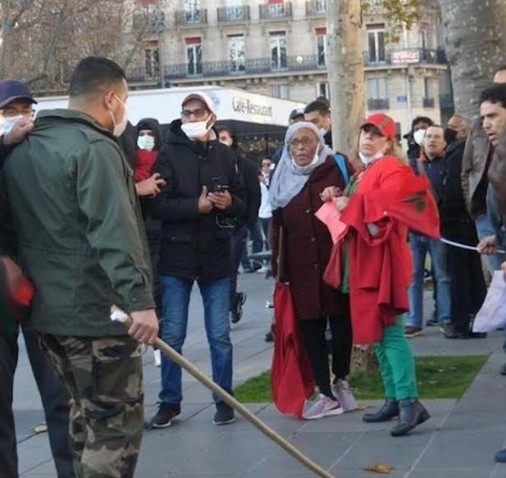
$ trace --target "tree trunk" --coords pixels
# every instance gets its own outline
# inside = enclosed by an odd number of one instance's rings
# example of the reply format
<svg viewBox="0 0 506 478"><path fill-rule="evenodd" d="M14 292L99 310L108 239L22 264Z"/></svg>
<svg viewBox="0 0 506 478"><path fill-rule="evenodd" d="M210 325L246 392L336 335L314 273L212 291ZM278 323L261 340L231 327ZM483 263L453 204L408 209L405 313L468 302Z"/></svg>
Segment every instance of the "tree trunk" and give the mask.
<svg viewBox="0 0 506 478"><path fill-rule="evenodd" d="M328 0L327 7L328 69L328 78L330 91L333 149L347 153L355 148L358 129L364 116L364 104L365 96L363 62L363 46L361 26L361 0Z"/></svg>
<svg viewBox="0 0 506 478"><path fill-rule="evenodd" d="M373 345L354 345L352 351L351 360L351 364L350 366L351 372L373 372L375 373L379 371L379 367L377 359L373 349Z"/></svg>
<svg viewBox="0 0 506 478"><path fill-rule="evenodd" d="M456 112L471 117L477 114L477 105L481 91L491 82L495 70L506 63L506 0L440 0L445 34L446 50L451 70L453 91Z"/></svg>

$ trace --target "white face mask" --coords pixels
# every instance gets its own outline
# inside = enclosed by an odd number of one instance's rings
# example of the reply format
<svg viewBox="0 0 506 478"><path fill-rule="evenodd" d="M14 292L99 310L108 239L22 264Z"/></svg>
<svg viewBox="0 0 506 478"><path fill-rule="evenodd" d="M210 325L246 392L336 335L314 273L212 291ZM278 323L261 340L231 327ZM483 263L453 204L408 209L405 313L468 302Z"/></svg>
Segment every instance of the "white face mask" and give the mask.
<svg viewBox="0 0 506 478"><path fill-rule="evenodd" d="M385 154L381 151L377 151L374 155L370 156L367 156L362 153L359 152L359 157L361 161L364 165L367 165L380 158Z"/></svg>
<svg viewBox="0 0 506 478"><path fill-rule="evenodd" d="M118 122L117 123L111 110L109 110L109 113L113 122L114 126L113 133L114 136L118 137L122 135L126 128L128 120L128 117L125 104L115 93L114 95L117 99L124 107L124 111L122 119Z"/></svg>
<svg viewBox="0 0 506 478"><path fill-rule="evenodd" d="M181 128L184 134L191 140L196 140L204 137L208 133L212 126L207 126L208 120L203 120L205 121L187 123L181 124Z"/></svg>
<svg viewBox="0 0 506 478"><path fill-rule="evenodd" d="M12 130L15 124L18 120L22 118L22 115L18 115L11 117L7 117L3 119L3 134L5 135L9 134Z"/></svg>
<svg viewBox="0 0 506 478"><path fill-rule="evenodd" d="M154 137L150 136L139 136L137 140L137 145L139 149L151 151L153 150L155 145L155 141Z"/></svg>
<svg viewBox="0 0 506 478"><path fill-rule="evenodd" d="M414 141L420 146L424 145L423 144L424 139L426 131L425 129L420 129L415 132L414 131L413 137Z"/></svg>

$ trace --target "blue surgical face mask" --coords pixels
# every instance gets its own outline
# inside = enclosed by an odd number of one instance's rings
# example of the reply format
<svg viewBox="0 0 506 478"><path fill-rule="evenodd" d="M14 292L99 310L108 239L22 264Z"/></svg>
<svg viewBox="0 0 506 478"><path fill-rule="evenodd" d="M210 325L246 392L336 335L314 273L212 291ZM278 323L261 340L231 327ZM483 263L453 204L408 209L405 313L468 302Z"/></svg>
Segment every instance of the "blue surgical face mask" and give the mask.
<svg viewBox="0 0 506 478"><path fill-rule="evenodd" d="M139 136L137 140L137 145L139 149L151 151L153 150L155 145L155 141L154 137L146 135L144 136Z"/></svg>
<svg viewBox="0 0 506 478"><path fill-rule="evenodd" d="M23 117L22 115L18 115L16 116L8 117L4 117L3 122L3 134L5 135L9 134L17 121Z"/></svg>

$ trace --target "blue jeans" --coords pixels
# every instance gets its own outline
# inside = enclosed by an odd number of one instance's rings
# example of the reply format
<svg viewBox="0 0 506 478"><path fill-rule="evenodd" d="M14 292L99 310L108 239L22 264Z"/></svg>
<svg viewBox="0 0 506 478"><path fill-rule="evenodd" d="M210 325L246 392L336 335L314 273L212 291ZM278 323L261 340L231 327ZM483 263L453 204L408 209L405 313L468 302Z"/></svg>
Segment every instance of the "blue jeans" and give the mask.
<svg viewBox="0 0 506 478"><path fill-rule="evenodd" d="M428 252L430 256L433 274L436 282L436 301L437 319L440 324L449 324L451 321L451 304L450 293L451 281L448 275L446 265L446 252L444 244L440 241L415 233L411 233L409 241L413 259L413 275L412 282L409 288L409 297L410 309L407 320L407 326L422 327L423 319L423 282L425 259Z"/></svg>
<svg viewBox="0 0 506 478"><path fill-rule="evenodd" d="M197 281L202 297L204 308L204 317L206 332L211 354L212 377L215 382L228 392L232 393L232 344L230 340L229 307L229 287L230 277L211 282ZM163 304L163 322L162 339L175 350L180 353L186 336L190 295L194 280L185 278L170 276L161 276L161 281ZM167 357L162 354L161 375L162 387L159 397L161 402L174 405L180 404L182 400L182 369ZM214 400L218 402L218 396L213 396Z"/></svg>

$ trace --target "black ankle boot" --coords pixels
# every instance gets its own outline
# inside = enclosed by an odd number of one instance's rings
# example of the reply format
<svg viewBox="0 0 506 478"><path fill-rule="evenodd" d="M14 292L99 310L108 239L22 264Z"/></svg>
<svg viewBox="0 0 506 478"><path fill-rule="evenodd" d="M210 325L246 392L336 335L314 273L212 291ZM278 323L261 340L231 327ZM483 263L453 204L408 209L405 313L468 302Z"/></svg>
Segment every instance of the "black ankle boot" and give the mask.
<svg viewBox="0 0 506 478"><path fill-rule="evenodd" d="M381 408L377 411L372 413L368 413L364 414L362 418L364 422L368 423L372 423L388 421L395 417L399 415L399 402L395 400L387 398Z"/></svg>
<svg viewBox="0 0 506 478"><path fill-rule="evenodd" d="M406 434L417 426L430 418L430 415L418 399L407 399L399 401L399 410L398 423L390 432L393 437L402 436Z"/></svg>

